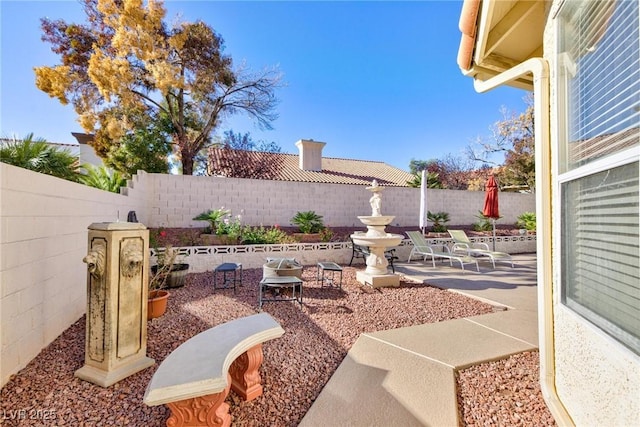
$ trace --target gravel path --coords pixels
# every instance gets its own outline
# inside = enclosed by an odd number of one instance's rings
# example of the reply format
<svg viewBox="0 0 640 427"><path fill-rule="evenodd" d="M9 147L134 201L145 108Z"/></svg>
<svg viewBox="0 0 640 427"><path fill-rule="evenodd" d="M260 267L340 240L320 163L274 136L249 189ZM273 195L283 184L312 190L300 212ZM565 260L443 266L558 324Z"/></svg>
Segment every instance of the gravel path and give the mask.
<svg viewBox="0 0 640 427"><path fill-rule="evenodd" d="M233 426L296 426L361 333L440 321L492 312L492 306L463 296L424 285L401 281L401 287L375 290L361 286L355 281L355 268L344 267L343 289L315 286L315 266L304 269L305 291L304 307L291 303L265 303L263 309L280 322L286 332L283 337L265 343L262 372L264 395L247 404L231 392L228 399ZM169 412L165 406L148 407L142 403L142 396L156 367L146 369L106 389L75 378L72 373L83 365L85 320L83 316L36 357L30 364L10 380L0 393L0 424L10 426L164 426ZM465 425L533 425L552 424L552 419L540 395L538 383L537 352L520 357L472 368L460 373L460 406ZM174 349L193 335L221 323L257 312L257 285L262 275L261 269L249 269L244 272L244 283L235 297L231 290L212 291L212 273L189 274L185 287L172 290L167 314L148 323L148 355L159 363ZM495 402L494 395L500 395L501 401Z"/></svg>

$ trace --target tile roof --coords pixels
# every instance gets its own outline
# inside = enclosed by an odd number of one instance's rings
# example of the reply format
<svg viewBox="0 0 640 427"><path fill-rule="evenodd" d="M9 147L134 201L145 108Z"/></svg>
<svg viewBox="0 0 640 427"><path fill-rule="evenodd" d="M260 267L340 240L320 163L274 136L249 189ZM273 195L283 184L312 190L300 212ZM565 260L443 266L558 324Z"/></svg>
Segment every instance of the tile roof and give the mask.
<svg viewBox="0 0 640 427"><path fill-rule="evenodd" d="M251 157L253 161L269 159L269 163L277 163L281 162L282 166L272 179L276 180L304 182L369 185L375 178L381 186L391 186L408 187L407 181L413 180L414 176L410 173L389 165L383 162L322 157L322 171L300 170L299 165L299 155L293 154L249 151L244 154ZM215 171L211 174L227 176L224 172L220 174L221 155L224 149L212 148L209 152L210 170Z"/></svg>

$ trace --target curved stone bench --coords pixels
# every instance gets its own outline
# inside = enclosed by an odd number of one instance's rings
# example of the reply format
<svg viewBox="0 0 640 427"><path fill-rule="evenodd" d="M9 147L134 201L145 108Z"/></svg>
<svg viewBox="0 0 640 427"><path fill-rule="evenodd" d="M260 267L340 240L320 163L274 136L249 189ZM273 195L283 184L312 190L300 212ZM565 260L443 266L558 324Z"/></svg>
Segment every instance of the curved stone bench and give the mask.
<svg viewBox="0 0 640 427"><path fill-rule="evenodd" d="M229 404L223 403L231 388L248 402L262 394L261 378L258 370L263 360L262 343L268 340L280 337L285 333L282 327L267 312L230 321L207 330L189 339L173 351L160 365L154 374L146 390L143 402L150 406L167 404L172 413L166 425L177 426L187 425L218 426L230 426Z"/></svg>

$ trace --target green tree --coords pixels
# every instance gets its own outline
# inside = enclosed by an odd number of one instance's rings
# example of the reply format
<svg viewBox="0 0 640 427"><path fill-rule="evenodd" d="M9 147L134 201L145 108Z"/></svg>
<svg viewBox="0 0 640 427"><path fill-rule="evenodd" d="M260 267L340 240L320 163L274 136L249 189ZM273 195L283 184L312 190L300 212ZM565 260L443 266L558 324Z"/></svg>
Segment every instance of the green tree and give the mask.
<svg viewBox="0 0 640 427"><path fill-rule="evenodd" d="M248 132L243 134L234 132L233 130L228 130L223 133L222 145L229 148L239 150L253 151L264 152L279 153L282 151L280 146L274 142L267 142L262 140L254 141L253 140Z"/></svg>
<svg viewBox="0 0 640 427"><path fill-rule="evenodd" d="M78 167L78 161L77 157L71 154L66 150L59 149L47 143L45 139L41 138L34 139L33 133L29 133L25 138L21 139L14 138L8 143L0 148L0 161L19 167L73 181L77 181L78 177L77 169Z"/></svg>
<svg viewBox="0 0 640 427"><path fill-rule="evenodd" d="M271 128L270 124L277 116L274 111L277 101L273 92L280 84L280 74L275 70L265 70L255 74L242 67L234 68L230 57L223 54L223 38L202 21L177 23L172 29L164 22L165 10L162 2L135 0L82 0L87 18L86 24L70 24L62 20L42 19L43 40L52 45L52 51L60 56L60 65L35 67L36 86L64 104L71 103L79 116L79 122L86 131L95 135L94 146L98 154L105 158L112 144L134 128L137 116L165 117L170 121L172 142L185 174L193 174L194 157L205 147L212 132L226 115L243 112L255 119L262 128Z"/></svg>
<svg viewBox="0 0 640 427"><path fill-rule="evenodd" d="M171 152L171 144L166 131L162 129L162 121L142 118L135 129L126 133L119 141L112 142L103 163L108 166L120 172L129 177L141 170L151 173L169 173L168 157Z"/></svg>
<svg viewBox="0 0 640 427"><path fill-rule="evenodd" d="M498 174L502 188L510 187L524 190L535 191L535 151L534 128L534 109L532 96L528 95L525 99L527 106L526 110L521 114L509 113L505 108L501 109L503 119L495 123L491 128L491 137L487 139L478 138L474 144L467 147L467 151L469 158L487 165L500 165L500 161L496 159L495 154L503 154L504 158L501 170Z"/></svg>
<svg viewBox="0 0 640 427"><path fill-rule="evenodd" d="M112 170L104 166L96 166L89 164L84 164L82 167L84 173L80 175L79 180L82 184L107 191L119 193L121 187L125 186L127 179L117 171Z"/></svg>
<svg viewBox="0 0 640 427"><path fill-rule="evenodd" d="M449 154L441 159L433 159L425 161L412 159L409 166L411 172L419 176L408 183L412 186L417 183L420 187L420 171L425 168L428 173L429 188L438 188L462 190L467 190L471 181L480 173L474 167L474 162L467 159L462 156L456 156Z"/></svg>

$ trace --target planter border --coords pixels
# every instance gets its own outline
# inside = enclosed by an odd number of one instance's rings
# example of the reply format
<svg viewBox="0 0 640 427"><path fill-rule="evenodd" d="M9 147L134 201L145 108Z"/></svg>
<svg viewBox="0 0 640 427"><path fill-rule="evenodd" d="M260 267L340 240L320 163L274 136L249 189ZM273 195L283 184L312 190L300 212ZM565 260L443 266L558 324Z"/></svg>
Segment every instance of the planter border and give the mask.
<svg viewBox="0 0 640 427"><path fill-rule="evenodd" d="M351 257L352 251L350 242L320 242L318 243L275 244L216 246L195 246L174 248L179 256L176 262L188 262L190 266L190 273L212 271L215 266L226 262L241 263L244 268L262 268L266 258L294 258L303 265L313 265L321 261L331 261L340 264L348 264ZM496 236L496 250L513 254L536 252L536 235L516 236ZM406 239L401 242L396 251L400 261L406 261L411 249L410 239ZM494 238L490 236L470 237L473 242L492 244ZM452 242L449 238L427 238L427 242L431 245L435 245ZM153 263L156 254L154 249L150 249Z"/></svg>

